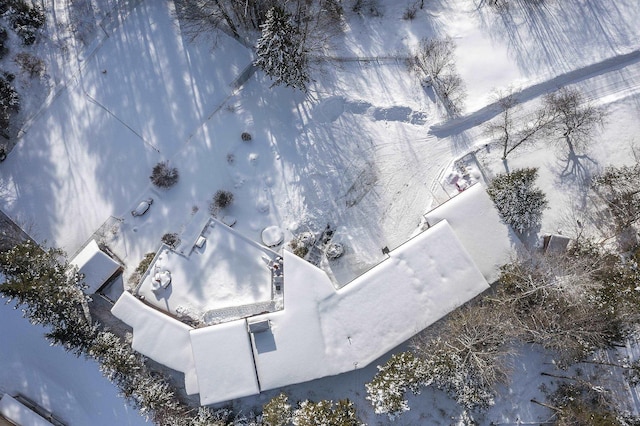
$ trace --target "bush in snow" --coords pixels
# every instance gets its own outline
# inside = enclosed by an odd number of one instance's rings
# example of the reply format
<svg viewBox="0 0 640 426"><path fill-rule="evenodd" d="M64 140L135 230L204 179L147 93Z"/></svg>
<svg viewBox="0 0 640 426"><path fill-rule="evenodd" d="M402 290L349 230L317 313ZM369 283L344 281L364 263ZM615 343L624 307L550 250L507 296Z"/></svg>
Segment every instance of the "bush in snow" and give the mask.
<svg viewBox="0 0 640 426"><path fill-rule="evenodd" d="M281 392L279 395L271 399L268 403L263 406L262 421L265 426L285 426L290 424L292 413L291 405L289 403L287 395Z"/></svg>
<svg viewBox="0 0 640 426"><path fill-rule="evenodd" d="M158 187L163 188L169 188L177 183L179 179L179 174L178 169L174 167L170 167L168 161L163 161L156 164L153 169L150 178L151 182Z"/></svg>
<svg viewBox="0 0 640 426"><path fill-rule="evenodd" d="M138 284L142 276L148 269L155 256L156 252L148 252L140 262L133 273L131 275L128 280L129 284L134 285Z"/></svg>
<svg viewBox="0 0 640 426"><path fill-rule="evenodd" d="M582 378L566 378L571 381L561 382L555 391L548 396L548 405L554 408L555 425L591 425L595 426L606 425L637 425L640 421L640 417L621 412L620 403L613 398L614 394L611 389L606 389L602 386L590 382Z"/></svg>
<svg viewBox="0 0 640 426"><path fill-rule="evenodd" d="M311 231L306 231L301 233L294 238L288 243L293 253L302 258L304 258L308 253L310 249L316 242L316 237Z"/></svg>
<svg viewBox="0 0 640 426"><path fill-rule="evenodd" d="M20 105L20 99L18 94L14 88L10 83L10 79L5 76L0 76L0 133L4 133L9 128L10 124L11 115L19 111Z"/></svg>
<svg viewBox="0 0 640 426"><path fill-rule="evenodd" d="M25 71L29 73L30 77L34 77L43 75L45 71L45 65L43 60L31 54L23 52L16 55L14 59L17 64Z"/></svg>
<svg viewBox="0 0 640 426"><path fill-rule="evenodd" d="M305 91L309 81L307 52L305 51L303 37L299 30L291 21L291 16L279 6L274 6L267 13L265 22L261 27L261 35L256 44L256 54L257 58L254 64L265 72L273 81L273 85L284 85Z"/></svg>
<svg viewBox="0 0 640 426"><path fill-rule="evenodd" d="M162 236L162 242L167 245L173 249L175 249L179 246L181 241L177 233L167 233Z"/></svg>
<svg viewBox="0 0 640 426"><path fill-rule="evenodd" d="M358 418L353 404L349 399L341 400L334 406L334 402L325 400L315 403L308 400L300 402L298 408L293 412L292 421L293 425L298 426L322 426L329 425L352 426L359 426L364 424Z"/></svg>
<svg viewBox="0 0 640 426"><path fill-rule="evenodd" d="M234 199L234 195L232 192L225 190L218 190L214 195L210 203L209 208L210 213L215 216L220 209L224 209L232 204Z"/></svg>
<svg viewBox="0 0 640 426"><path fill-rule="evenodd" d="M543 211L547 206L545 194L533 185L537 176L537 168L517 169L510 173L501 174L495 177L488 187L487 192L492 199L505 223L509 224L517 233L524 233L536 227L540 223Z"/></svg>
<svg viewBox="0 0 640 426"><path fill-rule="evenodd" d="M344 253L344 247L342 244L338 243L330 243L326 249L326 253L327 259L331 260L335 260L341 257Z"/></svg>
<svg viewBox="0 0 640 426"><path fill-rule="evenodd" d="M251 134L247 132L243 132L241 135L241 140L245 142L248 142L252 140L252 136Z"/></svg>

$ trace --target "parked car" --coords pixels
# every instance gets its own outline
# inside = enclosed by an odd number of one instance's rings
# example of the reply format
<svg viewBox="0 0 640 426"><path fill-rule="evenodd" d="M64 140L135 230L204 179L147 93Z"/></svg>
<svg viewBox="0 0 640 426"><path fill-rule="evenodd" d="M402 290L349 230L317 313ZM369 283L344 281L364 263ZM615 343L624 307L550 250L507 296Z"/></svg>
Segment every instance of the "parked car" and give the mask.
<svg viewBox="0 0 640 426"><path fill-rule="evenodd" d="M143 215L146 213L153 202L153 198L148 198L148 199L141 201L135 209L131 211L132 216L134 216L134 217Z"/></svg>

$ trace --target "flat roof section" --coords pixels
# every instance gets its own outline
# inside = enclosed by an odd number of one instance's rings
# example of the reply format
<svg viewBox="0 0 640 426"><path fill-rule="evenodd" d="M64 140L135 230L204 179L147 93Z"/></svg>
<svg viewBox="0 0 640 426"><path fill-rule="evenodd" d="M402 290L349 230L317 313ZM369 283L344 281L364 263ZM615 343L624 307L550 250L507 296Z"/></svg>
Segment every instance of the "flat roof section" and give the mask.
<svg viewBox="0 0 640 426"><path fill-rule="evenodd" d="M147 305L128 292L124 292L113 307L111 311L114 316L133 328L132 348L144 355L168 367L185 374L185 385L187 394L193 394L198 393L198 387L190 336L191 327Z"/></svg>
<svg viewBox="0 0 640 426"><path fill-rule="evenodd" d="M259 393L260 389L258 384L250 340L245 319L193 330L190 334L193 353L198 381L201 405L207 405L225 401L236 398Z"/></svg>
<svg viewBox="0 0 640 426"><path fill-rule="evenodd" d="M14 398L7 394L4 394L0 400L0 417L3 417L12 422L12 424L23 426L50 426L53 424L48 421L22 404Z"/></svg>
<svg viewBox="0 0 640 426"><path fill-rule="evenodd" d="M509 262L513 252L521 248L522 244L511 228L504 223L488 194L484 185L477 183L438 207L424 215L428 223L432 226L442 220L447 220L454 231L456 235L489 283L493 283L500 277L500 266Z"/></svg>

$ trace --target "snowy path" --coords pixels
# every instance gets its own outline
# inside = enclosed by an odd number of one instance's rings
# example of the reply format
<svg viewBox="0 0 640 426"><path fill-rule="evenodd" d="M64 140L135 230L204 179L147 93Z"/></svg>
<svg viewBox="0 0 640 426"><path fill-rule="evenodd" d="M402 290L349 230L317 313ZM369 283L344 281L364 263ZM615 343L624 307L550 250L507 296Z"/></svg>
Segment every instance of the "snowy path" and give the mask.
<svg viewBox="0 0 640 426"><path fill-rule="evenodd" d="M630 78L634 78L638 81L632 85L620 84L620 81L609 82L605 89L594 93L598 98L605 98L610 102L610 95L618 94L617 100L622 96L628 96L640 90L640 68L637 64L640 60L640 50L636 50L630 53L619 55L560 75L525 88L514 90L513 94L519 103L524 103L535 99L552 92L564 86L600 79L606 79L612 73L626 69L631 70ZM433 135L444 138L482 124L497 116L501 112L497 101L465 115L445 122L432 125L430 131Z"/></svg>

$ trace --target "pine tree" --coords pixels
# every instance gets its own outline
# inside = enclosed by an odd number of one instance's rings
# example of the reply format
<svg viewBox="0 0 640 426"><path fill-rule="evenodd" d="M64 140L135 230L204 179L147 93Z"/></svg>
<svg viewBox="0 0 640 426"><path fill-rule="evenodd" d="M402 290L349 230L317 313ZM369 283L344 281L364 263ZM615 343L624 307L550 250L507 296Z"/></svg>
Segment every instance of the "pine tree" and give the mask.
<svg viewBox="0 0 640 426"><path fill-rule="evenodd" d="M543 211L547 206L545 194L533 185L537 176L537 168L525 168L496 176L487 189L487 192L491 197L504 221L513 227L516 232L523 233L529 231L540 223Z"/></svg>
<svg viewBox="0 0 640 426"><path fill-rule="evenodd" d="M273 81L273 86L282 84L305 91L309 82L308 65L308 59L303 36L297 27L292 24L290 15L281 8L276 6L270 9L267 14L265 23L261 26L262 32L256 46L257 59L254 64L262 69Z"/></svg>
<svg viewBox="0 0 640 426"><path fill-rule="evenodd" d="M378 371L373 380L365 385L367 392L367 399L373 403L375 414L387 414L389 418L393 419L404 412L410 410L405 397L406 392L410 390L415 394L419 393L421 386L426 384L426 375L422 361L411 352L402 352L393 355L383 366L378 366Z"/></svg>
<svg viewBox="0 0 640 426"><path fill-rule="evenodd" d="M0 254L0 269L4 275L6 281L0 285L0 293L14 302L16 308L20 307L31 323L47 326L50 330L46 336L55 344L59 344L78 355L88 348L96 332L96 328L91 323L86 306L89 299L83 292L85 285L80 274L68 264L62 251L58 249L44 250L31 241L26 241Z"/></svg>

